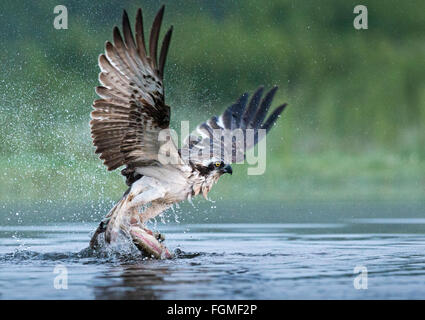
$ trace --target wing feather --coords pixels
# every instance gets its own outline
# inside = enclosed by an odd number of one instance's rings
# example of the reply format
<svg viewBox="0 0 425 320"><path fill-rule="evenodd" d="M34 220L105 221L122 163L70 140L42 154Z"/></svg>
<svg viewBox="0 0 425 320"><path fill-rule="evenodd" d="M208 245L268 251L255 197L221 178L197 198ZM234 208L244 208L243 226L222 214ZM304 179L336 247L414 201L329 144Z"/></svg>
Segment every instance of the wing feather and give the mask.
<svg viewBox="0 0 425 320"><path fill-rule="evenodd" d="M277 107L265 121L277 89L276 85L261 99L264 89L261 85L255 92L248 103L248 93L244 94L233 104L226 109L220 117L214 116L197 126L196 131L191 134L190 144L186 143L182 148L188 148L182 153L190 157L190 161L204 164L205 160L210 161L211 154L217 156L216 151L211 152L201 152L209 146L217 149L221 153L217 155L226 163L233 162L238 162L242 161L246 151L254 146L258 143L259 129L265 129L267 134L275 123L285 108L286 104ZM248 130L252 130L254 141L248 141ZM244 140L238 140L238 135ZM201 135L200 139L193 138Z"/></svg>
<svg viewBox="0 0 425 320"><path fill-rule="evenodd" d="M125 164L129 169L142 165L149 165L158 161L158 155L161 146L158 137L161 130L169 128L170 114L170 108L165 104L163 82L163 72L172 32L172 28L167 32L162 43L158 69L157 55L159 34L165 7L161 7L153 22L149 42L149 57L147 53L144 36L142 10L137 10L135 28L135 36L133 36L127 12L123 11L122 22L122 34L117 26L113 28L113 44L107 40L105 47L105 54L99 55L99 64L101 71L99 75L100 86L96 87L96 93L102 98L94 101L90 124L93 142L100 157L109 170L113 170Z"/></svg>
<svg viewBox="0 0 425 320"><path fill-rule="evenodd" d="M163 17L164 10L164 6L162 6L158 12L153 22L150 35L149 48L151 61L151 65L154 71L158 69L157 56L158 37L159 37L160 30Z"/></svg>
<svg viewBox="0 0 425 320"><path fill-rule="evenodd" d="M246 129L251 122L251 120L254 116L257 110L259 104L261 100L261 98L264 88L263 86L260 86L253 95L248 106L244 111L242 118L241 127L242 129Z"/></svg>
<svg viewBox="0 0 425 320"><path fill-rule="evenodd" d="M173 26L171 26L169 30L167 32L164 38L161 49L159 61L159 73L162 77L163 76L165 64L169 46L170 43L173 30Z"/></svg>
<svg viewBox="0 0 425 320"><path fill-rule="evenodd" d="M263 122L265 117L267 114L271 105L274 96L277 90L277 86L275 86L267 93L265 97L262 101L261 104L258 109L252 120L251 119L250 127L255 128L259 128Z"/></svg>
<svg viewBox="0 0 425 320"><path fill-rule="evenodd" d="M136 19L135 29L136 31L136 39L137 49L139 56L142 60L145 65L148 65L147 56L145 42L144 34L143 21L142 9L140 7L137 12Z"/></svg>
<svg viewBox="0 0 425 320"><path fill-rule="evenodd" d="M268 133L271 128L273 127L276 122L278 118L285 108L286 108L287 104L286 103L276 108L269 117L266 121L261 127L261 129L265 129L267 133Z"/></svg>

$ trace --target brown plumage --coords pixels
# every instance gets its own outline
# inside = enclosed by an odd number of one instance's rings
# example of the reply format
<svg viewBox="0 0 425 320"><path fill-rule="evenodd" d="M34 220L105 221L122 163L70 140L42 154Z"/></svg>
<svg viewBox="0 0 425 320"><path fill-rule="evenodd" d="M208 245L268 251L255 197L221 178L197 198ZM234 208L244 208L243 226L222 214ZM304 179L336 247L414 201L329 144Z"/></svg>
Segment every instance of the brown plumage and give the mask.
<svg viewBox="0 0 425 320"><path fill-rule="evenodd" d="M126 10L123 14L122 25L124 40L117 26L113 30L114 44L106 42L105 49L106 55L102 54L99 58L99 65L101 69L98 80L103 84L95 89L101 99L95 101L93 105L94 109L91 114L92 118L90 123L93 141L100 156L110 171L124 165L132 166L139 161L148 164L157 161L157 156L160 145L158 141L158 134L161 129L168 128L170 117L170 108L165 104L162 77L167 53L172 33L172 28L167 32L162 45L159 65L157 59L157 45L164 8L163 6L154 20L150 35L149 48L150 55L146 56L146 51L141 10L137 12L136 27L136 42L134 39Z"/></svg>

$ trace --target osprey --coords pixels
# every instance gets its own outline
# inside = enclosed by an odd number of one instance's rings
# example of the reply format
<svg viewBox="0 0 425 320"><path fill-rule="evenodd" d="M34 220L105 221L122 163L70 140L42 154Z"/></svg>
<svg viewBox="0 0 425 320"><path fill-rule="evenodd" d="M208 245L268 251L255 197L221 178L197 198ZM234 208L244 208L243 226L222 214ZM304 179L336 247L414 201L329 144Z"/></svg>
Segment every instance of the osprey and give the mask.
<svg viewBox="0 0 425 320"><path fill-rule="evenodd" d="M170 129L170 108L165 102L163 79L165 62L173 30L172 26L165 34L158 57L158 41L164 10L163 5L154 19L149 38L149 48L146 47L143 26L142 9L137 10L134 37L125 9L122 18L122 36L117 26L113 30L114 45L107 40L104 53L99 56L99 64L101 71L99 75L100 86L96 87L96 92L101 98L94 101L90 124L93 141L97 153L110 171L125 166L121 172L126 178L126 182L129 187L123 196L102 221L92 237L90 247L97 248L99 235L104 233L105 242L110 243L116 240L119 234L128 235L140 250L156 258L171 258L172 254L162 243L163 238L160 234L151 232L145 225L148 220L155 217L174 204L201 194L206 198L213 185L225 173L232 174L231 163L243 161L246 150L253 147L261 138L261 132L266 133L270 130L287 104L280 105L267 117L277 87L273 87L263 98L263 87L259 87L249 100L246 92L218 117L214 116L197 126L196 130L187 138L179 150L172 140ZM243 139L235 139L236 135Z"/></svg>

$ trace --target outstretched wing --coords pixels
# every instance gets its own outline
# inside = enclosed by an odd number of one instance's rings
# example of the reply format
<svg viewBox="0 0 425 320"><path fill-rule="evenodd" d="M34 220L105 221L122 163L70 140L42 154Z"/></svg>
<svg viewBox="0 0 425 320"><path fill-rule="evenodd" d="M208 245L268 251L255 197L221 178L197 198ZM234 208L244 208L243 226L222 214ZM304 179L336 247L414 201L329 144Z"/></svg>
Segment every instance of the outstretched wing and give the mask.
<svg viewBox="0 0 425 320"><path fill-rule="evenodd" d="M233 104L226 109L220 117L214 116L197 126L196 130L188 137L182 150L184 157L194 162L204 163L212 158L221 159L228 163L240 162L244 160L245 151L255 146L262 137L261 133L267 134L273 126L286 106L286 103L278 107L267 117L274 96L277 90L276 85L262 98L264 88L261 85L252 96L248 104L248 93L244 94Z"/></svg>
<svg viewBox="0 0 425 320"><path fill-rule="evenodd" d="M103 86L96 87L96 92L102 98L94 101L90 124L93 142L100 157L109 170L113 170L123 165L131 167L151 164L157 160L160 147L158 135L161 130L169 127L170 115L170 108L165 104L164 97L163 76L165 63L172 32L172 26L167 32L162 43L159 60L157 56L159 34L164 11L163 6L156 15L150 33L148 54L145 43L141 8L137 12L134 38L126 11L123 12L122 22L123 38L118 28L114 27L113 34L114 44L108 41L105 46L105 54L99 55L99 65L101 69L99 80Z"/></svg>

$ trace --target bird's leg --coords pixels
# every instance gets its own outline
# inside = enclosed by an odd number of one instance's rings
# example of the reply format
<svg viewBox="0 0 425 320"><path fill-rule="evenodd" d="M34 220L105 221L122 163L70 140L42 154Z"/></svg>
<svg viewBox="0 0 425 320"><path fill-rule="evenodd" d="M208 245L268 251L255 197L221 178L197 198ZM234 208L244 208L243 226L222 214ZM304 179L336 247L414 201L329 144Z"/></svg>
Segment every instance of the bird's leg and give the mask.
<svg viewBox="0 0 425 320"><path fill-rule="evenodd" d="M111 210L107 216L102 221L95 232L90 243L90 248L96 248L98 244L97 238L99 234L106 231L104 240L108 243L113 242L117 237L119 232L123 232L131 237L134 244L143 252L148 255L159 259L172 258L170 251L161 243L164 239L161 234L152 231L146 228L145 223L151 215L144 215L139 213L140 207L150 204L154 201L165 197L165 189L153 179L144 179L142 178L133 184L129 193L124 196ZM153 207L160 209L157 205ZM161 206L161 211L164 209Z"/></svg>
<svg viewBox="0 0 425 320"><path fill-rule="evenodd" d="M130 224L132 225L136 225L141 224L141 222L139 218L139 208L135 207L129 209L131 217L130 220Z"/></svg>
<svg viewBox="0 0 425 320"><path fill-rule="evenodd" d="M130 225L133 226L137 226L141 228L149 234L155 237L158 241L163 242L165 239L165 237L161 234L158 232L154 232L145 227L143 222L141 221L140 216L141 218L141 213L139 212L139 208L135 207L134 206L131 210L130 208L131 214Z"/></svg>
<svg viewBox="0 0 425 320"><path fill-rule="evenodd" d="M139 194L135 195L131 192L130 193L127 199L128 199L127 208L130 210L134 208L138 208L160 198L164 197L165 193L165 191L161 188L151 188Z"/></svg>
<svg viewBox="0 0 425 320"><path fill-rule="evenodd" d="M163 241L165 238L158 233L153 233L148 229L144 227L144 222L147 220L143 218L139 212L139 208L151 202L160 198L164 197L165 193L162 189L158 188L153 189L149 189L140 194L133 196L130 192L128 199L127 210L131 213L130 225L137 225L141 226L144 230L157 238L158 240Z"/></svg>
<svg viewBox="0 0 425 320"><path fill-rule="evenodd" d="M144 194L148 189L150 185L154 183L151 179L147 179L141 178L132 185L130 190L128 194L123 197L111 210L107 216L108 220L106 227L105 239L107 243L109 243L117 238L119 233L122 232L127 233L128 229L132 222L133 218L137 216L135 213L141 205L137 205L141 202L135 202L133 201L136 196ZM136 219L133 223L137 223Z"/></svg>
<svg viewBox="0 0 425 320"><path fill-rule="evenodd" d="M130 234L135 245L142 251L158 259L167 259L172 258L172 255L168 249L161 243L164 239L160 233L156 232L155 233L145 227L143 216L139 214L138 208L142 206L164 197L165 193L161 187L153 187L135 196L130 192L128 197L127 210L131 211L130 226Z"/></svg>

